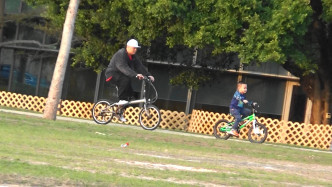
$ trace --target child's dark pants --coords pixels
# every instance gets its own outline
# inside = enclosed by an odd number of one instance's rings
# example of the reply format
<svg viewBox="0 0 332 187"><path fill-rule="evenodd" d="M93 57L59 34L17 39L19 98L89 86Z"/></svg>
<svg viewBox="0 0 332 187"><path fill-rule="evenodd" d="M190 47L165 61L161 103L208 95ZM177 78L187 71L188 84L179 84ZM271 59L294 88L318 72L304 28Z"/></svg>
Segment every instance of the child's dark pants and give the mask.
<svg viewBox="0 0 332 187"><path fill-rule="evenodd" d="M230 110L231 116L232 114L235 118L235 121L232 128L235 130L238 130L238 126L242 118L244 118L250 115L251 113L252 112L248 109L246 108L234 109L236 108L231 108Z"/></svg>

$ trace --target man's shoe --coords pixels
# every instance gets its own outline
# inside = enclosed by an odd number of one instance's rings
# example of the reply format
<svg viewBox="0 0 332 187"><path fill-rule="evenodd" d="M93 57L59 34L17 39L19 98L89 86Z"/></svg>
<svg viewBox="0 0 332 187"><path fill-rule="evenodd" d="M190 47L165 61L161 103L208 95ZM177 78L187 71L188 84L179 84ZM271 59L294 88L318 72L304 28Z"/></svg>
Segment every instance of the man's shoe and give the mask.
<svg viewBox="0 0 332 187"><path fill-rule="evenodd" d="M124 115L119 115L118 119L122 122L126 122L127 120L122 116Z"/></svg>
<svg viewBox="0 0 332 187"><path fill-rule="evenodd" d="M118 100L120 101L116 104L121 105L129 104L128 103L128 101L124 100Z"/></svg>
<svg viewBox="0 0 332 187"><path fill-rule="evenodd" d="M227 133L230 134L234 136L239 137L239 135L237 131L237 130L232 129L232 130Z"/></svg>

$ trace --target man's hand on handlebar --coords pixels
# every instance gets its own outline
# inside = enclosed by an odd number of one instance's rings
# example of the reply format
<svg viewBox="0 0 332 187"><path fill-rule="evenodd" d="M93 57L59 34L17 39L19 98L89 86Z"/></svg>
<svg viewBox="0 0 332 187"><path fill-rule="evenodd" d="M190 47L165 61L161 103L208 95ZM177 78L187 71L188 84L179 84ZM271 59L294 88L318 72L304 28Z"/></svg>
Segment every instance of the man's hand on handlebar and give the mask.
<svg viewBox="0 0 332 187"><path fill-rule="evenodd" d="M153 76L148 76L151 81L154 82L154 80L155 80Z"/></svg>
<svg viewBox="0 0 332 187"><path fill-rule="evenodd" d="M143 80L145 77L145 76L141 74L137 74L136 77L137 78L140 80ZM149 76L147 77L150 81L151 79L151 82L155 82L153 81L155 80L153 76Z"/></svg>
<svg viewBox="0 0 332 187"><path fill-rule="evenodd" d="M137 74L136 77L140 80L144 79L144 76L141 74Z"/></svg>

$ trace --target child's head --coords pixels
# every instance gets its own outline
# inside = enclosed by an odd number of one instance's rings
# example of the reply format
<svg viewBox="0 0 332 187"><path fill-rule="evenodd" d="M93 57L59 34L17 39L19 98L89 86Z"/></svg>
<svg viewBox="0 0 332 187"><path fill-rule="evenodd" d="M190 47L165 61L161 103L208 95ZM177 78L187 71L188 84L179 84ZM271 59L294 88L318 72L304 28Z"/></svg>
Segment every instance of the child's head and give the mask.
<svg viewBox="0 0 332 187"><path fill-rule="evenodd" d="M238 82L237 87L237 89L241 94L245 94L247 91L247 84L243 82L239 81L241 82Z"/></svg>

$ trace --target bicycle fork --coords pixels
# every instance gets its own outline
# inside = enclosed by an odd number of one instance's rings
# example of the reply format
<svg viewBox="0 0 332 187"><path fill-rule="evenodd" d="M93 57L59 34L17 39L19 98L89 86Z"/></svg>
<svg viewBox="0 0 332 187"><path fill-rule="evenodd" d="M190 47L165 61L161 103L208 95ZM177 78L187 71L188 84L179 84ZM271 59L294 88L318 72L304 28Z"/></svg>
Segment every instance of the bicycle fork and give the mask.
<svg viewBox="0 0 332 187"><path fill-rule="evenodd" d="M256 120L257 119L253 120L253 130L254 134L259 134L257 135L262 134L264 133L262 128L262 130L260 130L256 124Z"/></svg>
<svg viewBox="0 0 332 187"><path fill-rule="evenodd" d="M252 124L253 126L253 132L256 134L260 133L259 132L259 130L256 126L256 120L253 120Z"/></svg>
<svg viewBox="0 0 332 187"><path fill-rule="evenodd" d="M145 103L143 107L145 112L146 112L147 118L151 118L150 112L147 107L147 103L146 105Z"/></svg>

